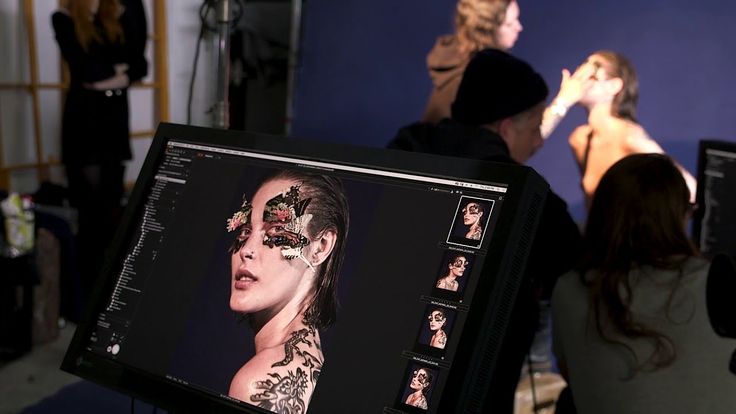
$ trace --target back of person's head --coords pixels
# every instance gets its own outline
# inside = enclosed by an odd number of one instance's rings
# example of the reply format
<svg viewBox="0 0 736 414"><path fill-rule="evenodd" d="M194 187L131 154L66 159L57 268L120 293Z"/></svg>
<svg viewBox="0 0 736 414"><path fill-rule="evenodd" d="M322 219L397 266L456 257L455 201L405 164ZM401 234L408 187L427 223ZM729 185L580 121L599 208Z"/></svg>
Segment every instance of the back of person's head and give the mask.
<svg viewBox="0 0 736 414"><path fill-rule="evenodd" d="M477 53L471 60L466 68L451 109L453 120L462 124L489 129L497 133L507 145L510 158L519 163L525 163L543 143L540 128L545 100L549 91L545 81L529 64L505 52L494 49L486 49Z"/></svg>
<svg viewBox="0 0 736 414"><path fill-rule="evenodd" d="M459 0L456 7L455 20L455 28L461 51L465 53L472 53L490 47L498 48L495 36L499 27L503 24L509 4L516 0Z"/></svg>
<svg viewBox="0 0 736 414"><path fill-rule="evenodd" d="M636 122L636 111L638 99L639 87L637 75L635 69L629 60L622 55L616 52L608 50L599 50L593 54L602 57L605 62L602 66L606 73L611 78L620 78L622 82L622 88L616 95L613 100L611 110L612 115Z"/></svg>
<svg viewBox="0 0 736 414"><path fill-rule="evenodd" d="M629 271L644 265L673 270L681 269L686 259L698 253L686 234L685 225L690 210L689 191L680 172L670 158L661 154L635 154L621 159L604 174L594 194L584 236L584 252L581 270L582 281L588 288L590 304L594 312L596 329L605 341L622 346L629 351L633 359L631 377L643 369L658 369L668 366L675 360L677 351L671 339L658 331L658 327L645 324L633 318L630 303L632 287ZM645 340L655 348L646 360L641 361L628 343L620 338ZM662 285L672 295L676 285Z"/></svg>
<svg viewBox="0 0 736 414"><path fill-rule="evenodd" d="M590 267L608 269L627 270L634 265L641 264L657 266L666 263L674 256L695 254L694 248L686 233L685 225L690 208L689 191L679 170L668 156L661 154L634 154L619 160L602 177L593 197L584 237Z"/></svg>
<svg viewBox="0 0 736 414"><path fill-rule="evenodd" d="M492 49L484 49L476 54L468 64L465 70L454 101L451 108L453 120L468 125L479 126L493 123L499 120L517 115L544 101L548 94L548 88L543 78L526 62L500 50Z"/></svg>

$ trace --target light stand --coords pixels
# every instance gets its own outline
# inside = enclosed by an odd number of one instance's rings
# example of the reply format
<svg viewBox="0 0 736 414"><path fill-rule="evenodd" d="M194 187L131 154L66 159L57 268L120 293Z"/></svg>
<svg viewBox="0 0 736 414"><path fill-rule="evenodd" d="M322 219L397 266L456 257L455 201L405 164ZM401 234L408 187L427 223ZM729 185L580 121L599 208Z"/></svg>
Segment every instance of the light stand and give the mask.
<svg viewBox="0 0 736 414"><path fill-rule="evenodd" d="M218 62L216 102L212 108L213 126L217 128L225 129L229 129L229 112L228 95L230 68L230 4L230 0L217 0L217 7L218 47Z"/></svg>

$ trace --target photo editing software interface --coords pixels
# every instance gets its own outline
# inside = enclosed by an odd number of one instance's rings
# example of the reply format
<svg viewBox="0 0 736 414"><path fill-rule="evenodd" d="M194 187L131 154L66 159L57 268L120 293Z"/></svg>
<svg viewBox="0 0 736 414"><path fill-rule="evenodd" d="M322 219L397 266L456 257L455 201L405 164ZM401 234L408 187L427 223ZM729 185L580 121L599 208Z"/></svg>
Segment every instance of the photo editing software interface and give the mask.
<svg viewBox="0 0 736 414"><path fill-rule="evenodd" d="M436 412L457 352L499 214L509 188L507 184L471 182L267 154L171 139L168 143L123 240L119 258L109 273L113 275L83 346L87 352L210 398L248 409L254 407L278 412L288 406L318 412L386 412L391 413ZM304 277L316 277L315 285L326 286L337 300L334 317L328 321L315 318L313 310L295 309L288 326L301 327L281 334L271 318L283 318ZM311 228L341 213L346 221L333 235L330 256L320 256ZM306 176L322 178L331 186L315 187ZM321 307L329 295L316 295L312 301ZM333 284L321 281L333 269Z"/></svg>
<svg viewBox="0 0 736 414"><path fill-rule="evenodd" d="M736 257L736 218L733 213L736 209L736 195L733 191L736 185L736 143L719 141L702 141L700 149L700 161L698 175L698 203L700 211L695 223L695 232L700 250L707 255L712 255L722 251Z"/></svg>

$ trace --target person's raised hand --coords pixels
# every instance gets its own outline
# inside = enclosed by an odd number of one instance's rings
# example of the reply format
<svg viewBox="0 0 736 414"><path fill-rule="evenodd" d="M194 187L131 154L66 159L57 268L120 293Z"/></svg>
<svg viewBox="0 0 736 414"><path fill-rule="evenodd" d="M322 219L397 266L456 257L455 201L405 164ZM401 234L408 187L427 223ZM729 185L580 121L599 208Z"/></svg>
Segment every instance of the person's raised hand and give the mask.
<svg viewBox="0 0 736 414"><path fill-rule="evenodd" d="M577 103L591 87L595 81L594 75L598 69L596 65L587 62L580 65L572 75L568 69L562 69L562 78L559 91L555 101L562 105L569 107Z"/></svg>

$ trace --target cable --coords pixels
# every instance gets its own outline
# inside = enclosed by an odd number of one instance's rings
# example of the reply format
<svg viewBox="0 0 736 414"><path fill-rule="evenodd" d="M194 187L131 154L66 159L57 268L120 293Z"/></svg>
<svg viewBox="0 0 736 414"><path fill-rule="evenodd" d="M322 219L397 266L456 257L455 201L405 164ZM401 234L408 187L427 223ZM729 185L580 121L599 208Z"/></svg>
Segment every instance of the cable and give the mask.
<svg viewBox="0 0 736 414"><path fill-rule="evenodd" d="M131 397L131 403L130 410L131 414L134 414L135 410L135 398L133 397Z"/></svg>
<svg viewBox="0 0 736 414"><path fill-rule="evenodd" d="M206 18L212 8L212 0L205 0L199 9L200 25L200 29L195 50L192 73L190 80L189 86L187 106L187 124L191 124L191 113L193 94L194 83L195 81L198 63L201 43L206 29Z"/></svg>
<svg viewBox="0 0 736 414"><path fill-rule="evenodd" d="M187 104L187 124L191 124L191 115L194 85L196 77L198 63L201 43L207 31L213 32L217 32L217 27L208 24L207 19L209 14L215 7L218 0L204 0L199 10L200 25L200 29L195 50L192 73L189 84ZM231 25L231 29L235 27L244 14L244 0L234 0L237 7L233 7L234 13L233 18L227 21Z"/></svg>

